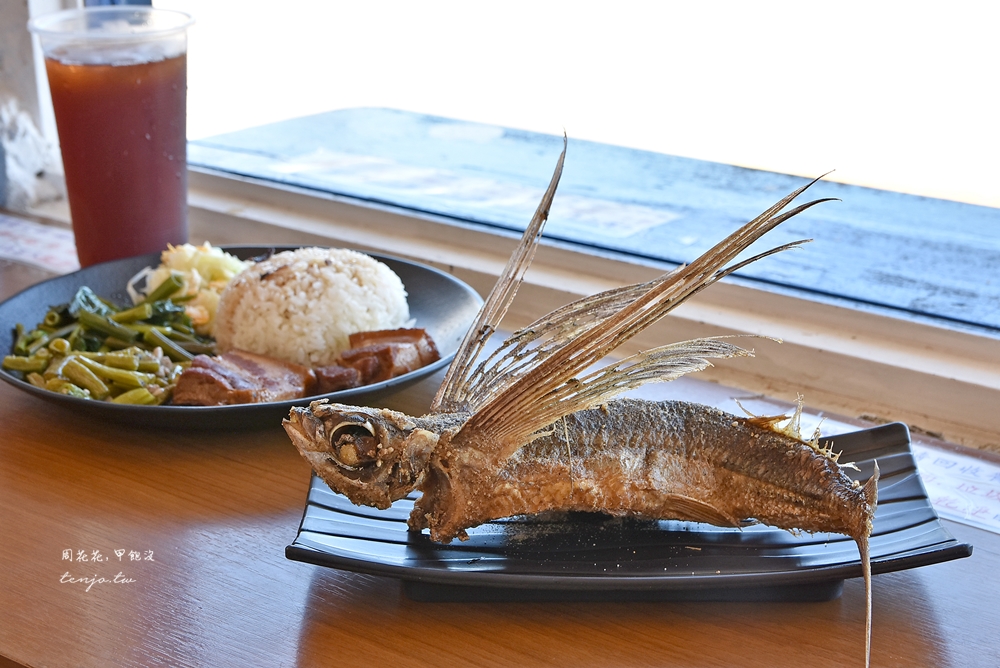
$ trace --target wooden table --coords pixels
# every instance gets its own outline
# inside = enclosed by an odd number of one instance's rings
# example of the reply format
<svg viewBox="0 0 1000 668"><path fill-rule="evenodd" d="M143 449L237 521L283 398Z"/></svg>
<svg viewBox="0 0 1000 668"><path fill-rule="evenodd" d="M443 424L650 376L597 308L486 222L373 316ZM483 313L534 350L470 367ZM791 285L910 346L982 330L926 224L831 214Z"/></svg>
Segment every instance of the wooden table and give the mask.
<svg viewBox="0 0 1000 668"><path fill-rule="evenodd" d="M570 666L863 666L864 598L861 580L847 581L842 598L820 603L422 603L406 599L398 580L342 572L285 560L284 549L296 536L310 471L279 428L240 432L160 432L84 418L0 383L0 666L466 666L547 665ZM946 521L955 537L976 547L971 558L875 577L872 666L1000 666L1000 615L996 601L1000 535ZM0 300L40 276L10 263L0 263ZM418 411L428 403L438 378L395 400L397 407ZM65 579L94 577L111 580L90 585Z"/></svg>

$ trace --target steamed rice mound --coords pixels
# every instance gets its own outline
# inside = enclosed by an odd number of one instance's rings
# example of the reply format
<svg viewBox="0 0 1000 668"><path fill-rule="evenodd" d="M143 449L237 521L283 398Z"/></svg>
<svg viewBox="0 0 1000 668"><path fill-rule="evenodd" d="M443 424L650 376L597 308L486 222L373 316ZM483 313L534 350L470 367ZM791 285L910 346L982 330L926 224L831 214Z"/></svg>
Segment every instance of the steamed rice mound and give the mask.
<svg viewBox="0 0 1000 668"><path fill-rule="evenodd" d="M320 366L334 363L341 351L349 347L348 336L356 332L398 328L408 325L409 313L404 286L398 276L384 264L364 254L344 249L305 248L276 254L268 259L251 265L232 280L222 294L216 317L216 341L219 352L238 349L308 366Z"/></svg>

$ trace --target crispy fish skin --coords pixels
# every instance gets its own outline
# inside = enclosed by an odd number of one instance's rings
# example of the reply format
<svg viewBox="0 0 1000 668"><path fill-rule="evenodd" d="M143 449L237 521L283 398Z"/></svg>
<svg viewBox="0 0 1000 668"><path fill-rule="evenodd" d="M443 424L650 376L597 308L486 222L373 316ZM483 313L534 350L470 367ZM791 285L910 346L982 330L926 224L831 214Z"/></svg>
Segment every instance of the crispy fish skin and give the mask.
<svg viewBox="0 0 1000 668"><path fill-rule="evenodd" d="M803 441L717 409L681 401L655 402L625 399L569 415L500 466L492 466L472 439L466 441L458 431L449 442L443 438L431 459L410 521L412 528L429 528L432 539L445 542L465 536L465 529L503 517L556 510L600 511L608 514L706 522L720 526L739 526L750 519L785 529L842 533L857 539L869 536L874 506L865 489L850 479L832 458Z"/></svg>

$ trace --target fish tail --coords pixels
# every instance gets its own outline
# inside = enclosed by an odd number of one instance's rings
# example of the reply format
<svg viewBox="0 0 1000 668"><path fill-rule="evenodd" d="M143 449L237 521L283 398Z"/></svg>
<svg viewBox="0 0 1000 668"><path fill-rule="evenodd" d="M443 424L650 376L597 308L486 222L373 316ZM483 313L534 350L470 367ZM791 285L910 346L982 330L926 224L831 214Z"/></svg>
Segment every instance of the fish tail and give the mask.
<svg viewBox="0 0 1000 668"><path fill-rule="evenodd" d="M861 558L866 598L866 630L865 663L866 668L870 666L871 635L872 619L872 597L870 551L869 541L873 516L877 505L877 484L879 477L879 466L875 461L873 475L864 485L862 490L868 506L870 514L868 521L867 532L863 535L856 538Z"/></svg>

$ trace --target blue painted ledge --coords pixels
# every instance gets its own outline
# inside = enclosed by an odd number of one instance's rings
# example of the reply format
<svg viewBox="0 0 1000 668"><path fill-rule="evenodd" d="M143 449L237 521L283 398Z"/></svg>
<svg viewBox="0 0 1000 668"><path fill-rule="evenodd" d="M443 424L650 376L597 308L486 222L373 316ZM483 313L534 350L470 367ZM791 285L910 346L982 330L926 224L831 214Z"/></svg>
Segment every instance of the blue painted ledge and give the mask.
<svg viewBox="0 0 1000 668"><path fill-rule="evenodd" d="M189 143L189 164L490 226L521 230L530 218L549 179L562 144L560 137L386 109L352 109L309 116ZM857 306L1000 336L1000 209L996 209L821 181L802 197L836 197L843 201L823 204L780 226L754 251L802 238L816 239L804 247L752 265L739 273L743 280ZM804 182L803 178L571 139L563 177L544 236L666 263L686 263Z"/></svg>

